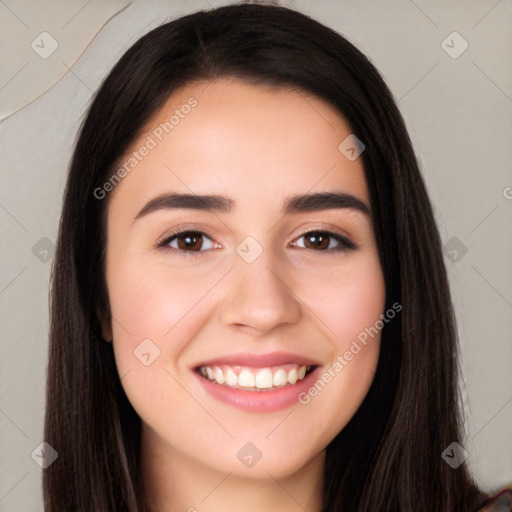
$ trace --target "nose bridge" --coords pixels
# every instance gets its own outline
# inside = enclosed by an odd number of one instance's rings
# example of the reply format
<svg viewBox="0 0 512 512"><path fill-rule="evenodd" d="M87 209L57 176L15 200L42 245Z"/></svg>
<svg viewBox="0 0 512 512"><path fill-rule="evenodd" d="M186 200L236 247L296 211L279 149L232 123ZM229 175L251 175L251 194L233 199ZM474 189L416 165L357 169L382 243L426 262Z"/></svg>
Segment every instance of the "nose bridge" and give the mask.
<svg viewBox="0 0 512 512"><path fill-rule="evenodd" d="M255 240L249 237L237 246L237 252L233 258L233 269L230 273L221 310L221 319L223 324L232 324L245 325L261 331L269 330L282 323L296 323L300 317L300 303L286 282L286 276L277 263L274 251L256 245Z"/></svg>

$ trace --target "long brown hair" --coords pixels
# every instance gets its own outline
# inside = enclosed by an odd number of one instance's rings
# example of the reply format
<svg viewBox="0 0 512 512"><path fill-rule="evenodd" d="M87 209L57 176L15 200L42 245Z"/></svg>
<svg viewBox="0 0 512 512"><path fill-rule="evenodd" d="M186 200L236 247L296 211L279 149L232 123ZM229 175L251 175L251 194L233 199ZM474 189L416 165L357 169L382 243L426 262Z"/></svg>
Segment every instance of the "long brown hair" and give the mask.
<svg viewBox="0 0 512 512"><path fill-rule="evenodd" d="M51 280L49 357L44 438L58 453L58 458L42 474L45 512L125 511L138 512L147 511L139 470L140 419L125 396L115 365L112 348L99 340L98 312L109 314L104 272L108 196L100 201L94 192L113 174L114 166L150 118L176 89L192 81L231 77L266 86L291 86L317 95L335 108L366 147L361 156L369 190L375 232L386 286L386 309L396 302L403 306L401 313L383 329L379 362L372 386L354 417L327 447L323 512L423 511L464 512L471 511L480 495L465 462L454 470L440 454L453 442L464 444L458 395L457 332L440 238L428 194L401 115L386 84L370 61L342 36L305 15L284 7L255 4L237 4L192 14L161 25L138 40L121 58L96 93L79 133L69 171Z"/></svg>

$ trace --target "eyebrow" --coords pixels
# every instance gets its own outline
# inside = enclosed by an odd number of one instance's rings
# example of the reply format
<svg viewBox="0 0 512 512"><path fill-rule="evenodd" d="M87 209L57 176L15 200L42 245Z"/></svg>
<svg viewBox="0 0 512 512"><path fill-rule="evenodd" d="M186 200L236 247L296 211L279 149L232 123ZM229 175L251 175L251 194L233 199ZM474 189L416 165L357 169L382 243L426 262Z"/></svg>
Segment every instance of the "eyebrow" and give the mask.
<svg viewBox="0 0 512 512"><path fill-rule="evenodd" d="M175 209L190 209L221 213L230 213L236 205L236 201L223 195L204 195L173 193L166 193L152 199L141 209L134 219L133 222L155 211ZM320 193L297 195L289 197L283 203L282 214L292 214L334 209L349 209L358 211L370 217L371 211L364 201L350 194L343 192L324 192Z"/></svg>

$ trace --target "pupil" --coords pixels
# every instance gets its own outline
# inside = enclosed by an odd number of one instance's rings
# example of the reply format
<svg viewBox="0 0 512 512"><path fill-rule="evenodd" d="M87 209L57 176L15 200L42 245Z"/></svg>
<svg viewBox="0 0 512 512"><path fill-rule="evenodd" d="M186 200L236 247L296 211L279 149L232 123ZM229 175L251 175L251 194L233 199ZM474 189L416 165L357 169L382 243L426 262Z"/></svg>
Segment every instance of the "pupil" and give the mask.
<svg viewBox="0 0 512 512"><path fill-rule="evenodd" d="M312 234L314 235L309 235L309 237L308 238L311 244L318 248L325 248L325 242L327 239L327 237L325 237L321 234Z"/></svg>
<svg viewBox="0 0 512 512"><path fill-rule="evenodd" d="M197 248L199 247L195 247L202 244L198 243L199 236L195 234L189 235L190 234L186 235L182 235L181 241L182 239L183 241L182 246L184 245L185 248L192 249Z"/></svg>

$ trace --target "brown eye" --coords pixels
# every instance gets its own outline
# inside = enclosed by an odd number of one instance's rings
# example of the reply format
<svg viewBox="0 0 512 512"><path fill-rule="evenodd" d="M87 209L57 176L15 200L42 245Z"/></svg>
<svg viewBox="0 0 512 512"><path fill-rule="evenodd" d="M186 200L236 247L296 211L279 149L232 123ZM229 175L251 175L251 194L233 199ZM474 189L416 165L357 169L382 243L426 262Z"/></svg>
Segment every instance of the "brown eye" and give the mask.
<svg viewBox="0 0 512 512"><path fill-rule="evenodd" d="M316 250L320 252L340 251L357 249L356 245L346 238L338 234L327 231L311 231L304 234L298 239L304 239L304 243L303 247L307 249ZM335 239L334 246L330 240Z"/></svg>
<svg viewBox="0 0 512 512"><path fill-rule="evenodd" d="M209 249L213 247L213 244L210 238L200 231L187 230L187 231L176 232L165 239L160 245L184 252L201 252L201 249ZM206 239L209 242L205 242Z"/></svg>
<svg viewBox="0 0 512 512"><path fill-rule="evenodd" d="M202 245L202 235L194 233L189 233L187 234L181 234L176 237L178 244L178 248L181 250L185 250L189 249L195 251L200 249Z"/></svg>
<svg viewBox="0 0 512 512"><path fill-rule="evenodd" d="M324 249L328 248L329 244L329 237L322 233L311 233L304 236L306 248L319 249Z"/></svg>

